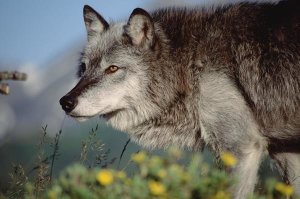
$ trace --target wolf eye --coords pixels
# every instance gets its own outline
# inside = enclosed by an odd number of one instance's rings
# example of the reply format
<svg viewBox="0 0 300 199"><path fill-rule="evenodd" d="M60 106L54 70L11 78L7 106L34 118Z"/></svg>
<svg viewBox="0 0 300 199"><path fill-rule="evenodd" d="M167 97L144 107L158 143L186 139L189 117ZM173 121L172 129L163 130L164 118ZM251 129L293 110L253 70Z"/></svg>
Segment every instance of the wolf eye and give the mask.
<svg viewBox="0 0 300 199"><path fill-rule="evenodd" d="M85 63L81 63L79 67L78 76L81 77L84 73L86 70L86 64Z"/></svg>
<svg viewBox="0 0 300 199"><path fill-rule="evenodd" d="M106 69L105 68L105 73L109 74L112 73L116 72L119 68L118 66L112 65L110 66Z"/></svg>
<svg viewBox="0 0 300 199"><path fill-rule="evenodd" d="M80 68L81 68L81 72L84 73L86 70L86 64L85 63L81 63Z"/></svg>

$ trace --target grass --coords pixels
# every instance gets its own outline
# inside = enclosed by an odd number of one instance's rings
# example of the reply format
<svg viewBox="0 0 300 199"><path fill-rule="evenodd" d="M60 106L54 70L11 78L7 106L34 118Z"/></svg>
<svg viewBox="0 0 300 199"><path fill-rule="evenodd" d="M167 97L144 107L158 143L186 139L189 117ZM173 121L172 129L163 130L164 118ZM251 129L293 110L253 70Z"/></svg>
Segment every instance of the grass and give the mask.
<svg viewBox="0 0 300 199"><path fill-rule="evenodd" d="M238 180L242 180L229 175L225 171L235 166L237 161L233 155L229 153L223 153L222 158L221 167L209 164L205 161L199 153L188 154L172 147L164 156L154 155L143 151L134 153L129 161L121 169L118 163L115 167L117 158L110 155L110 150L105 148L105 144L98 138L99 129L97 124L88 134L88 136L81 141L81 150L77 162L67 167L57 176L53 175L56 166L59 166L56 161L61 157L60 146L63 144L61 139L62 131L59 131L53 139L47 137L47 126L42 128L42 134L37 147L35 166L26 173L22 165L18 164L13 166L13 170L10 175L10 179L9 189L4 193L0 194L0 198L42 198L47 198L51 199L62 198L108 198L112 199L119 198L137 198L141 199L156 198L183 198L227 199L232 198L232 188ZM287 199L293 197L293 188L274 179L267 179L262 181L251 199L278 199L282 198ZM127 141L119 157L120 162L129 141ZM128 166L135 168L130 171Z"/></svg>

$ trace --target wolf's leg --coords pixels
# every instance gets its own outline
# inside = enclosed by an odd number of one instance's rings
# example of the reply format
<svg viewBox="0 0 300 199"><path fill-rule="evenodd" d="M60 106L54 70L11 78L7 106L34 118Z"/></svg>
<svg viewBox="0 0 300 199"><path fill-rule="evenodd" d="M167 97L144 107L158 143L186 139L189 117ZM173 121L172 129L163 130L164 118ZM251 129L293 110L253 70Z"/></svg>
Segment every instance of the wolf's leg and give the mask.
<svg viewBox="0 0 300 199"><path fill-rule="evenodd" d="M276 160L278 169L279 169L281 176L282 174L283 179L286 183L290 184L294 187L296 195L300 196L300 154L298 153L275 153L277 154L272 154L272 157Z"/></svg>
<svg viewBox="0 0 300 199"><path fill-rule="evenodd" d="M235 185L234 196L235 199L245 199L250 195L253 193L255 185L257 180L257 176L258 170L260 165L264 150L263 147L258 144L253 143L250 147L244 148L244 149L238 156L238 163L233 172L233 174L236 175L237 180L238 178L238 183Z"/></svg>

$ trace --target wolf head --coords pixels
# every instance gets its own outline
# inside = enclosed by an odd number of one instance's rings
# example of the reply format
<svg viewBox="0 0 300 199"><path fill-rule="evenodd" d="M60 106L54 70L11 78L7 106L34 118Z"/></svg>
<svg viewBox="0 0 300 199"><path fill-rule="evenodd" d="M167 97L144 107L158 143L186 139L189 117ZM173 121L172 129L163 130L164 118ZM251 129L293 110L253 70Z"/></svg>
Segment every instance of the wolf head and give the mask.
<svg viewBox="0 0 300 199"><path fill-rule="evenodd" d="M164 36L147 12L142 9L138 8L134 10L129 18L127 23L107 23L104 18L89 6L85 6L83 11L85 24L88 36L87 43L81 57L78 75L80 79L78 83L70 92L60 99L60 103L63 109L68 115L81 121L97 115L103 116L114 127L121 130L126 130L158 114L162 111L162 107L167 103L168 97L158 98L173 89L169 88L160 81L161 70L156 66L166 64L162 56L167 49L162 47L165 45Z"/></svg>

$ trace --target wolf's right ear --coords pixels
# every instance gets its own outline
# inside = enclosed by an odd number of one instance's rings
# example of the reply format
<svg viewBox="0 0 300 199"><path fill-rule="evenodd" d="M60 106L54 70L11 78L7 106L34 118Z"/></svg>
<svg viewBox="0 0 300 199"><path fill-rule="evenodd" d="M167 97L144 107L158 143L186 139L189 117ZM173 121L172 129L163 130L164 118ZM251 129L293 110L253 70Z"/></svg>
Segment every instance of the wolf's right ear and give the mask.
<svg viewBox="0 0 300 199"><path fill-rule="evenodd" d="M152 18L148 12L140 8L135 8L129 18L127 25L125 29L125 30L127 34L131 38L132 42L135 46L146 48L150 46L154 43L155 36L154 29L154 24Z"/></svg>
<svg viewBox="0 0 300 199"><path fill-rule="evenodd" d="M85 5L83 9L83 13L84 19L85 24L88 35L88 39L93 36L100 34L105 31L109 28L109 25L103 17L92 8L90 6L86 5Z"/></svg>

